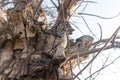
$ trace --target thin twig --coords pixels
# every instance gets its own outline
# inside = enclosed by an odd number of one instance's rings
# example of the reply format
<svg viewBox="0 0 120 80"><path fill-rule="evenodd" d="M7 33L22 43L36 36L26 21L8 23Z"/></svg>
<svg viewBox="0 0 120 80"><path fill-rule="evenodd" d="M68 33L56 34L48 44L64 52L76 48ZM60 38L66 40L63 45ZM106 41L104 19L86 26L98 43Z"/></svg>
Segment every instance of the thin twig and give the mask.
<svg viewBox="0 0 120 80"><path fill-rule="evenodd" d="M78 10L81 5L83 1L84 0L82 0L78 6L71 14L69 18L70 19L74 13L74 12Z"/></svg>
<svg viewBox="0 0 120 80"><path fill-rule="evenodd" d="M98 15L86 13L77 13L80 15L85 15L97 17L103 19L112 19L118 17L120 14L119 12L117 15L116 15L112 17L103 17Z"/></svg>
<svg viewBox="0 0 120 80"><path fill-rule="evenodd" d="M58 7L53 0L51 0L52 4L56 7L57 10L58 8Z"/></svg>
<svg viewBox="0 0 120 80"><path fill-rule="evenodd" d="M79 6L80 8L82 3L86 3L87 1L87 4L90 3L98 3L94 1L88 1L81 0L81 1L76 9L71 13L70 17L71 19L71 17L79 8ZM86 5L82 11L83 12L86 8L88 6Z"/></svg>
<svg viewBox="0 0 120 80"><path fill-rule="evenodd" d="M81 32L83 36L85 34L81 31L83 30L80 30L80 28L72 22L69 22L80 31L80 34Z"/></svg>
<svg viewBox="0 0 120 80"><path fill-rule="evenodd" d="M80 62L79 55L78 53L77 60L77 65L79 69L80 70L81 70L80 66Z"/></svg>
<svg viewBox="0 0 120 80"><path fill-rule="evenodd" d="M89 26L87 22L83 16L81 16L81 17L85 23L86 26L94 37L97 39L99 39L97 37L92 31Z"/></svg>
<svg viewBox="0 0 120 80"><path fill-rule="evenodd" d="M102 67L98 70L96 71L85 79L86 80L93 75L106 68L112 64L117 60L120 58L120 56L117 57L117 58L112 61L112 62L108 64L103 67Z"/></svg>
<svg viewBox="0 0 120 80"><path fill-rule="evenodd" d="M110 38L106 38L108 39L102 39L91 44L91 46L98 45L98 44L107 42ZM120 37L118 36L114 39L120 39ZM114 41L114 43L119 43L116 41ZM112 43L112 42L113 41L109 42Z"/></svg>
<svg viewBox="0 0 120 80"><path fill-rule="evenodd" d="M91 54L97 52L102 49L101 46L100 48L92 49L91 50L78 53L74 53L69 56L66 60L67 61L77 58L77 54L80 54L80 57ZM104 50L110 49L113 48L120 48L120 45L108 45L110 46L107 46ZM120 42L118 43L120 44Z"/></svg>
<svg viewBox="0 0 120 80"><path fill-rule="evenodd" d="M98 23L97 23L100 29L100 40L102 40L102 36L103 34L101 25Z"/></svg>
<svg viewBox="0 0 120 80"><path fill-rule="evenodd" d="M91 63L89 71L90 75L91 75L92 71L92 68L93 64ZM93 54L93 58L94 58L95 54ZM90 80L92 79L92 75L90 78Z"/></svg>
<svg viewBox="0 0 120 80"><path fill-rule="evenodd" d="M103 68L108 61L110 56L110 55L111 54L109 54L102 66ZM99 75L102 70L101 69L93 79L95 80L98 75Z"/></svg>
<svg viewBox="0 0 120 80"><path fill-rule="evenodd" d="M77 74L74 78L74 79L86 69L96 58L100 53L100 52L106 48L107 44L113 40L116 34L118 34L118 33L120 29L120 27L118 27L118 28L113 34L103 47L102 47L94 57L91 61L90 59L90 62Z"/></svg>
<svg viewBox="0 0 120 80"><path fill-rule="evenodd" d="M40 9L41 5L43 1L44 0L40 0L38 4L38 8L37 6L36 10L34 14L34 17L32 18L35 18Z"/></svg>
<svg viewBox="0 0 120 80"><path fill-rule="evenodd" d="M88 1L82 10L81 13L84 12L88 5ZM83 0L83 2L84 2L84 1Z"/></svg>
<svg viewBox="0 0 120 80"><path fill-rule="evenodd" d="M98 3L94 1L90 1L86 0L88 1L84 1L82 2L93 3Z"/></svg>

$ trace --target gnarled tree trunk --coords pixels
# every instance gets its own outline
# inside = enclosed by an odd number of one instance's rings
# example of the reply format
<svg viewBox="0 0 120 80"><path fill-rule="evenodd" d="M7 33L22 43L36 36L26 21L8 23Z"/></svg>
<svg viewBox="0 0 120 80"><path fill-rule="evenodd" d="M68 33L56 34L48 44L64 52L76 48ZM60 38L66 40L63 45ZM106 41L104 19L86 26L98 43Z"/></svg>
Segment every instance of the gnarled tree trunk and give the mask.
<svg viewBox="0 0 120 80"><path fill-rule="evenodd" d="M78 58L74 59L69 59L70 55L77 53L79 54L81 52L88 51L94 39L90 36L89 35L85 35L77 39L76 40L75 42L70 39L69 40L69 35L72 34L73 29L72 28L69 22L70 14L71 11L79 0L60 0L58 1L59 3L57 8L58 14L56 21L53 26L47 24L45 20L46 18L45 12L41 7L41 5L44 0L14 0L10 3L13 3L15 7L11 8L7 8L5 13L4 5L5 3L7 4L6 0L2 0L1 2L0 17L0 80L9 80L7 79L14 80L65 80L72 80L72 76L74 76L73 72L72 74L72 69L74 69L78 63L77 63L79 59L79 63L80 62L84 60L88 57L88 55L78 56Z"/></svg>

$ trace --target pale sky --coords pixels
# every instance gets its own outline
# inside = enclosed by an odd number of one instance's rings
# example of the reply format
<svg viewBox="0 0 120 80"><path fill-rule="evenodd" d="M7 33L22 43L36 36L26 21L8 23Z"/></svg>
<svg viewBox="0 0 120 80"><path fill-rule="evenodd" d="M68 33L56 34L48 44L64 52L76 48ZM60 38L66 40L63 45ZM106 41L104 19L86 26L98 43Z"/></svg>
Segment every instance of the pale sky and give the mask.
<svg viewBox="0 0 120 80"><path fill-rule="evenodd" d="M93 3L89 3L88 6L84 12L84 13L88 13L98 15L104 17L111 17L117 15L119 12L120 14L120 0L93 0L98 3L97 4ZM97 22L101 24L103 31L103 35L104 33L103 37L109 37L112 33L113 32L120 26L120 16L117 17L112 19L102 19L90 16L84 16L84 17L89 25L89 26L95 34L99 37L100 33L99 26L98 28ZM79 18L77 17L75 17L71 20L73 21L77 24L80 29L85 33L83 34L90 34L89 30L87 28L87 26L86 28L84 24L83 26L83 22L80 16ZM78 32L77 33L78 29L75 33L74 37L77 37L83 35L81 34L77 34Z"/></svg>
<svg viewBox="0 0 120 80"><path fill-rule="evenodd" d="M91 0L97 2L97 4L93 3L89 3L88 6L84 12L87 13L95 14L103 17L111 17L117 15L119 12L120 14L120 0ZM97 24L97 23L101 24L103 33L103 38L109 38L120 25L120 16L117 17L112 19L102 19L95 17L88 16L84 16L84 17L89 25L89 26L91 29L94 34L95 32L95 34L99 39L100 35L100 30ZM95 80L120 80L120 59L118 59L114 64L110 66L103 70ZM104 61L109 54L110 56L110 60L109 58L108 63L115 59L118 56L120 56L120 49L114 49L116 50L111 50L103 51L100 55L94 62L92 70L93 72L101 67L102 62L104 62ZM86 25L82 23L84 23L80 17L78 18L79 17L75 17L71 19L77 24L77 25L80 29L81 30L82 30L84 34L88 34L92 36L93 36L86 26L84 26ZM76 29L76 31L74 33L72 37L76 38L81 36L83 34L79 32L80 31ZM85 73L84 71L81 77L80 75L81 80L84 80L84 77L87 77L89 75L86 70ZM78 68L77 70L74 71L77 72L78 72ZM120 36L120 31L119 34ZM78 11L79 13L79 10Z"/></svg>

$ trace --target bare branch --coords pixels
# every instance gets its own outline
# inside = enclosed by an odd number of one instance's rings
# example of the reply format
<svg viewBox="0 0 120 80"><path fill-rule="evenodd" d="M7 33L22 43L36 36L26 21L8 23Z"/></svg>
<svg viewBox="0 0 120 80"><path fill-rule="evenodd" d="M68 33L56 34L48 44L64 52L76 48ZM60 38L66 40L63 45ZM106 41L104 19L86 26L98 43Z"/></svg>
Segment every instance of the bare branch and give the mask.
<svg viewBox="0 0 120 80"><path fill-rule="evenodd" d="M103 17L98 15L86 13L77 13L80 15L85 15L97 17L103 19L111 19L118 17L120 14L119 12L117 15L116 15L112 17L108 17L108 18L107 17Z"/></svg>
<svg viewBox="0 0 120 80"><path fill-rule="evenodd" d="M86 69L91 63L92 62L94 61L96 57L100 54L100 52L106 48L107 44L113 40L116 35L116 33L117 35L120 29L120 27L118 27L118 28L113 34L103 47L101 48L91 61L79 72L74 78L74 79Z"/></svg>
<svg viewBox="0 0 120 80"><path fill-rule="evenodd" d="M106 38L108 39L102 39L91 44L91 46L98 45L100 43L105 43L111 38ZM114 41L114 45L115 44L119 43L120 42ZM116 39L120 39L119 35L117 38L116 36ZM109 42L112 43L113 41Z"/></svg>
<svg viewBox="0 0 120 80"><path fill-rule="evenodd" d="M86 80L90 77L94 75L100 71L106 68L111 65L120 58L120 56L118 56L118 57L113 60L113 61L106 65L105 65L98 70L93 73L84 80Z"/></svg>
<svg viewBox="0 0 120 80"><path fill-rule="evenodd" d="M84 35L84 33L82 31L75 23L71 22L70 22L73 26L77 28L80 32L81 33Z"/></svg>
<svg viewBox="0 0 120 80"><path fill-rule="evenodd" d="M98 3L94 1L90 1L86 0L88 1L84 1L82 2L93 3Z"/></svg>
<svg viewBox="0 0 120 80"><path fill-rule="evenodd" d="M57 10L58 8L58 7L54 1L52 0L51 1L56 8Z"/></svg>
<svg viewBox="0 0 120 80"><path fill-rule="evenodd" d="M66 59L69 60L77 58L77 55L79 54L80 57L82 57L82 56L91 54L97 52L103 48L97 48L95 49L95 48L88 51L82 52L81 53L74 53L69 57ZM120 45L111 45L107 46L104 50L115 48L120 48Z"/></svg>
<svg viewBox="0 0 120 80"><path fill-rule="evenodd" d="M100 41L102 38L102 34L103 36L102 29L102 28L100 24L98 23L97 23L100 29Z"/></svg>
<svg viewBox="0 0 120 80"><path fill-rule="evenodd" d="M42 5L43 0L40 0L38 4L38 8L37 6L36 10L34 14L34 18L35 18L40 9L41 3Z"/></svg>
<svg viewBox="0 0 120 80"><path fill-rule="evenodd" d="M84 21L86 26L94 37L98 39L95 35L90 28L88 24L83 16L81 16L83 20Z"/></svg>
<svg viewBox="0 0 120 80"><path fill-rule="evenodd" d="M88 1L82 10L81 13L84 12L88 5ZM83 2L84 2L84 1L83 0Z"/></svg>
<svg viewBox="0 0 120 80"><path fill-rule="evenodd" d="M108 61L110 56L110 54L109 54L105 61L102 65L102 67L104 67ZM99 75L101 71L101 69L93 79L95 80L98 75Z"/></svg>

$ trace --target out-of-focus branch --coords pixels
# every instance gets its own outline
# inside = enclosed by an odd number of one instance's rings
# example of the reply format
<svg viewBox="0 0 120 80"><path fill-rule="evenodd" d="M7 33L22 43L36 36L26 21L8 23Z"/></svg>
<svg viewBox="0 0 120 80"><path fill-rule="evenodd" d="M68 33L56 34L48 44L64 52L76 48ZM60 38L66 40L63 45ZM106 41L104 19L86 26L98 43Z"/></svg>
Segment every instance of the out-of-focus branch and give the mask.
<svg viewBox="0 0 120 80"><path fill-rule="evenodd" d="M112 19L118 17L120 14L119 12L117 15L116 15L112 17L103 17L98 15L86 13L77 13L80 15L85 15L97 17L103 19Z"/></svg>
<svg viewBox="0 0 120 80"><path fill-rule="evenodd" d="M62 4L59 5L59 14L62 16L59 16L66 19L64 20L69 20L70 13L72 9L76 6L76 3L80 0L63 0L65 1L60 3Z"/></svg>
<svg viewBox="0 0 120 80"><path fill-rule="evenodd" d="M102 65L103 68L107 63L109 59L110 55L110 53L107 58L106 56L106 59ZM95 75L96 76L92 78L95 80L98 75L99 75L102 70L101 70Z"/></svg>
<svg viewBox="0 0 120 80"><path fill-rule="evenodd" d="M71 10L76 4L79 0L65 0L63 5L66 10L67 8L70 12Z"/></svg>
<svg viewBox="0 0 120 80"><path fill-rule="evenodd" d="M120 48L120 45L118 41L117 44L112 45L108 46L107 47L108 41L110 43L114 38L115 35L119 32L120 28L120 26L111 37L112 38L109 38L105 44L107 46L103 47L94 49L87 51L79 53L81 52L79 52L71 54L67 59L68 60L74 59L77 58L78 53L80 57L85 55L89 55L89 54L97 52L101 50L104 50L117 47L118 48Z"/></svg>
<svg viewBox="0 0 120 80"><path fill-rule="evenodd" d="M54 1L52 0L51 1L56 8L57 10L58 8L58 7Z"/></svg>
<svg viewBox="0 0 120 80"><path fill-rule="evenodd" d="M91 46L97 45L101 43L105 43L110 39L108 38L106 39L102 39L91 44ZM115 41L114 44L118 44L120 42ZM116 37L116 39L120 39L120 37ZM109 42L112 43L112 42L113 41Z"/></svg>
<svg viewBox="0 0 120 80"><path fill-rule="evenodd" d="M92 31L89 26L87 22L83 16L80 17L83 19L83 20L86 26L93 36L98 39L97 37Z"/></svg>
<svg viewBox="0 0 120 80"><path fill-rule="evenodd" d="M108 43L111 43L109 42L113 41L114 37L116 37L116 36L120 30L120 28L119 26L110 38L104 45L100 50L99 49L96 55L95 55L93 59L91 59L89 63L77 74L74 78L74 79L86 69L96 58L100 53L102 51L107 47Z"/></svg>
<svg viewBox="0 0 120 80"><path fill-rule="evenodd" d="M103 34L101 25L98 23L97 23L100 29L100 41L102 38Z"/></svg>
<svg viewBox="0 0 120 80"><path fill-rule="evenodd" d="M118 57L113 60L113 61L108 64L103 66L98 70L94 72L85 79L86 80L97 73L111 65L120 58L120 56L118 56Z"/></svg>
<svg viewBox="0 0 120 80"><path fill-rule="evenodd" d="M71 60L77 58L78 53L80 57L85 56L83 55L87 55L100 51L98 50L102 49L102 46L101 48L91 49L91 50L79 53L80 52L72 54L71 56L67 58L67 60ZM115 48L120 48L120 45L119 45L111 45L107 46L104 50ZM118 43L120 44L120 42Z"/></svg>
<svg viewBox="0 0 120 80"><path fill-rule="evenodd" d="M40 9L41 5L43 1L44 0L40 0L36 9L34 14L34 18L35 18Z"/></svg>

